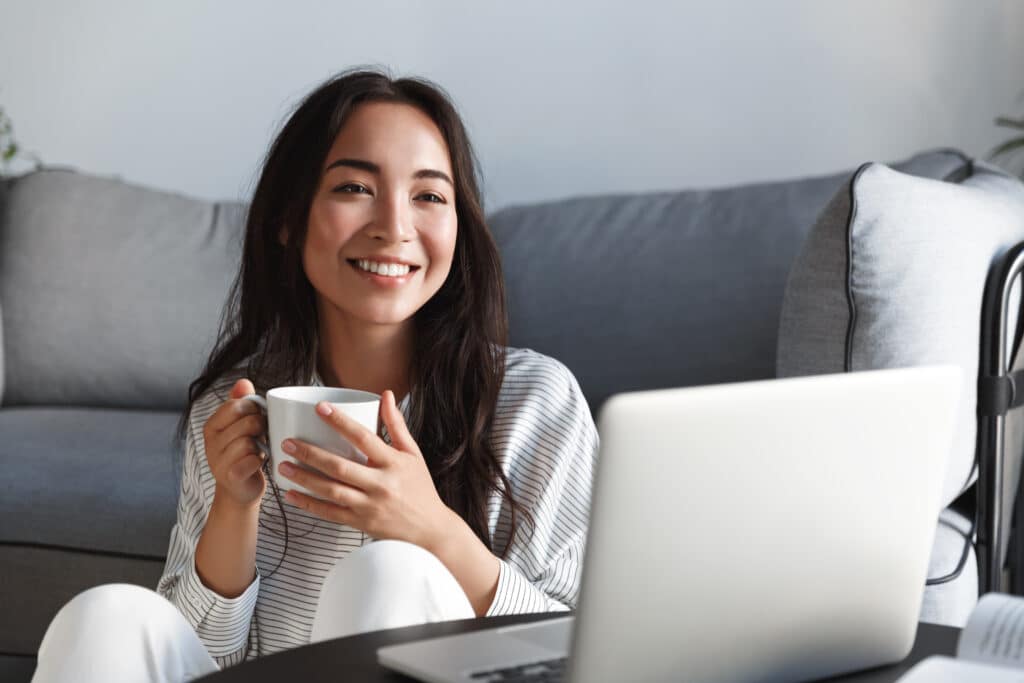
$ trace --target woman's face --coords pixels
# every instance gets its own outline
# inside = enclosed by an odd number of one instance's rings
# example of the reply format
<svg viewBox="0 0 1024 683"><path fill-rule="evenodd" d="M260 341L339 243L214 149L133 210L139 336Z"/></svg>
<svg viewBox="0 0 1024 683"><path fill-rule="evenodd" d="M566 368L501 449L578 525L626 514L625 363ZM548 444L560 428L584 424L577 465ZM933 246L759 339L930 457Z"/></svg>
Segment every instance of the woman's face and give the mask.
<svg viewBox="0 0 1024 683"><path fill-rule="evenodd" d="M412 106L392 103L365 103L354 109L329 151L311 207L308 228L302 256L305 273L317 293L320 315L349 327L363 324L402 325L442 287L453 261L457 229L453 176L448 148L439 129L428 116Z"/></svg>

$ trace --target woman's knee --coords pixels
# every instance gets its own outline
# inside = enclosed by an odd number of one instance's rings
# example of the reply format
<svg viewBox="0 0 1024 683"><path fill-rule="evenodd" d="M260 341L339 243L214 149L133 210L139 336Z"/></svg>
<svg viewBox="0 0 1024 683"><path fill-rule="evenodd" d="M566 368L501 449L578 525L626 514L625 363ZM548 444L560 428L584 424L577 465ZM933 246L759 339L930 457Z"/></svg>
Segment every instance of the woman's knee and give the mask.
<svg viewBox="0 0 1024 683"><path fill-rule="evenodd" d="M110 584L89 589L77 595L62 608L53 619L40 645L34 682L50 682L77 680L187 680L194 674L207 673L218 669L189 624L175 606L155 592L139 586L126 584ZM82 677L83 670L91 673Z"/></svg>
<svg viewBox="0 0 1024 683"><path fill-rule="evenodd" d="M457 615L448 618L464 618L466 610L472 610L467 598L456 578L437 556L422 547L407 542L394 540L380 540L364 546L339 562L329 580L334 595L353 595L357 601L369 601L379 605L398 604L413 605L422 603L431 614L449 613Z"/></svg>
<svg viewBox="0 0 1024 683"><path fill-rule="evenodd" d="M120 631L126 629L133 630L141 623L156 621L165 622L170 618L181 618L174 606L154 591L136 585L126 584L107 584L88 589L77 595L61 608L51 623L48 632L91 633L96 636L121 637Z"/></svg>
<svg viewBox="0 0 1024 683"><path fill-rule="evenodd" d="M353 552L337 565L340 568L352 570L364 569L379 579L392 575L407 579L411 573L420 573L431 574L435 573L450 574L448 570L434 554L420 546L408 542L396 540L379 540L365 545Z"/></svg>
<svg viewBox="0 0 1024 683"><path fill-rule="evenodd" d="M94 615L105 618L109 615L121 618L129 618L163 611L168 609L175 610L174 606L156 592L137 585L127 584L107 584L88 589L79 594L66 604L58 614L66 613L71 616L90 618Z"/></svg>
<svg viewBox="0 0 1024 683"><path fill-rule="evenodd" d="M322 588L311 637L312 642L368 631L453 619L472 618L474 614L471 604L456 579L437 557L421 547L403 541L381 540L364 546L340 560L329 574Z"/></svg>

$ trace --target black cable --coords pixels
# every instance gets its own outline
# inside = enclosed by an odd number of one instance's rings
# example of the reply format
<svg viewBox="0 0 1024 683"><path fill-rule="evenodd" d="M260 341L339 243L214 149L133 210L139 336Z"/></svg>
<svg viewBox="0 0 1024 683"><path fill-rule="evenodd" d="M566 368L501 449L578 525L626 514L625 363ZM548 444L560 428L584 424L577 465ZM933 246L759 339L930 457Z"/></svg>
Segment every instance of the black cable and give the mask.
<svg viewBox="0 0 1024 683"><path fill-rule="evenodd" d="M968 532L963 532L951 522L940 518L939 523L944 525L962 535L964 539L964 547L958 562L953 571L944 575L934 578L930 578L926 580L926 586L930 586L939 585L950 582L959 577L966 565L976 526L976 521L972 518L971 524Z"/></svg>

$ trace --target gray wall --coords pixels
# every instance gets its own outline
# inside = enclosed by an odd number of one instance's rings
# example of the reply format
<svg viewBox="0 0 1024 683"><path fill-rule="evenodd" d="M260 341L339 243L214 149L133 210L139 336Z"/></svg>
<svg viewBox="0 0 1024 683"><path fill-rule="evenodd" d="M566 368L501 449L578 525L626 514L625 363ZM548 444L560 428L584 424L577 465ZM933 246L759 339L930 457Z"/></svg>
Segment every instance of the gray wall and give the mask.
<svg viewBox="0 0 1024 683"><path fill-rule="evenodd" d="M715 186L833 171L870 159L893 159L930 146L955 146L982 155L1008 134L992 125L993 116L1024 110L1024 3L1017 0L823 0L666 2L414 0L371 2L172 2L25 0L4 6L0 23L0 101L14 120L18 139L45 160L207 198L246 197L273 131L299 96L339 67L375 62L435 79L452 93L468 122L483 165L489 209L514 202L605 191Z"/></svg>

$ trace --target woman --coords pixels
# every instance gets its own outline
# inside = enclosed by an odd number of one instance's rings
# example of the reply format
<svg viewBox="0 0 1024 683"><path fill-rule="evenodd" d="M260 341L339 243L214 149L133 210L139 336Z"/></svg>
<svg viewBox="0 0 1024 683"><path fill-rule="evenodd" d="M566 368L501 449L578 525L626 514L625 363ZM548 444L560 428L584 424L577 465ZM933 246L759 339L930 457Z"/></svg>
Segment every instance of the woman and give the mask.
<svg viewBox="0 0 1024 683"><path fill-rule="evenodd" d="M373 71L352 71L327 81L300 103L271 146L249 210L242 261L218 340L202 374L192 383L184 429L185 455L178 515L158 593L130 586L102 586L77 596L56 616L40 648L36 681L81 679L85 670L98 680L132 679L185 680L252 658L326 638L426 621L572 608L576 599L598 435L573 374L558 362L529 350L507 348L507 323L499 256L484 221L471 146L455 109L439 89L422 80L398 79ZM265 420L245 395L292 384L339 386L381 393L380 435L362 429L318 405L320 417L369 456L363 467L291 438L281 446L324 472L322 476L281 466L278 473L317 493L320 500L292 491L281 497L254 442L266 432Z"/></svg>

